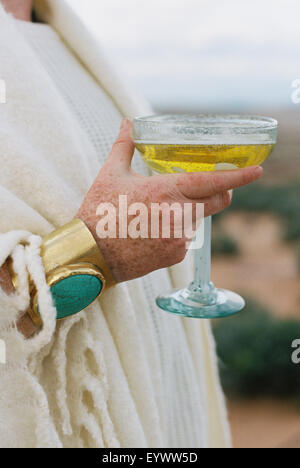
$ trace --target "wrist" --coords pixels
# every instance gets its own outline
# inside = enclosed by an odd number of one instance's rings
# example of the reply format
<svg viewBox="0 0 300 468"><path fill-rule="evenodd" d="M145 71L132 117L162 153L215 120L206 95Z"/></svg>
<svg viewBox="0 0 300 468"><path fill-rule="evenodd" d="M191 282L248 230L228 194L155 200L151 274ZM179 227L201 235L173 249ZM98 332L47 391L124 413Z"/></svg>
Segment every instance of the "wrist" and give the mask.
<svg viewBox="0 0 300 468"><path fill-rule="evenodd" d="M106 264L114 279L115 284L124 281L120 277L118 269L117 262L114 261L115 257L116 249L115 245L112 245L111 239L102 239L97 235L97 231L96 227L97 225L95 219L85 215L83 213L79 212L76 219L80 219L85 225L92 235L103 258ZM116 254L120 257L120 251Z"/></svg>
<svg viewBox="0 0 300 468"><path fill-rule="evenodd" d="M105 261L91 232L81 219L76 219L47 236L43 240L41 247L41 255L44 267L46 279L52 295L53 301L57 311L58 320L74 315L87 307L106 289L115 285L114 277ZM28 312L29 317L22 317L17 325L24 330L26 335L32 330L32 321L36 327L41 327L43 323L39 312L38 293L32 280L29 277L31 302ZM13 270L13 266L10 262L5 271L17 290L18 284L18 279ZM9 276L8 270L11 270L11 276Z"/></svg>
<svg viewBox="0 0 300 468"><path fill-rule="evenodd" d="M57 312L57 319L60 320L76 314L86 308L93 302L107 289L115 285L115 281L111 272L103 257L93 236L89 229L81 219L76 219L53 232L44 238L41 247L41 255L45 271L46 278ZM38 296L37 292L33 287L31 292L32 300L32 309L31 316L33 320L38 326L42 326L42 320L39 313Z"/></svg>

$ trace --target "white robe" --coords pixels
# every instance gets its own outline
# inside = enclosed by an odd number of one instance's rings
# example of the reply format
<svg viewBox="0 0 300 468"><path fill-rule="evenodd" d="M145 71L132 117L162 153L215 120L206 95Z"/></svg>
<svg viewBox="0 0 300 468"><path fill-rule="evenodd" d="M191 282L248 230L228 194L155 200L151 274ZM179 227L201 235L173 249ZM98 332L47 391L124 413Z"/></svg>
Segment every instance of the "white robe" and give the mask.
<svg viewBox="0 0 300 468"><path fill-rule="evenodd" d="M179 333L188 351L190 423L183 403L186 395L180 394L175 381L165 387L162 374L161 351L156 343L154 326L146 312L145 297L139 280L116 287L82 313L56 325L55 314L39 254L40 237L71 220L99 169L95 151L62 97L9 16L0 5L0 78L6 82L6 103L0 106L0 265L13 253L20 284L19 293L9 298L0 290L0 340L6 344L7 362L0 365L0 447L192 447L230 447L230 437L223 395L219 383L215 350L209 322L171 317L160 319L168 323L174 340ZM64 0L37 0L36 5L38 16L56 29L105 91L110 95L122 114L129 117L150 112L149 106L115 75L99 47ZM28 304L28 288L26 282L26 268L30 271L38 289L44 328L34 339L25 341L14 327L15 320ZM172 283L176 288L185 285L190 276L190 266L185 262L177 267L150 275L149 281ZM194 437L189 440L183 433L175 440L167 435L171 420L166 418L166 404L176 427L194 424ZM201 405L201 419L192 421L193 405Z"/></svg>

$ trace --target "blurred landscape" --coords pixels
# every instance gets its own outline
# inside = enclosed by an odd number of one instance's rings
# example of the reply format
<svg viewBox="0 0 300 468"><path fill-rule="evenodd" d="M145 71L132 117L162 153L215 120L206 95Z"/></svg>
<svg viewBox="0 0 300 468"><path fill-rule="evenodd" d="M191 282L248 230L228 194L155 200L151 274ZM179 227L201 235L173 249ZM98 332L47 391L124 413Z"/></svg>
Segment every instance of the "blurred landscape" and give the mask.
<svg viewBox="0 0 300 468"><path fill-rule="evenodd" d="M213 280L217 286L234 290L247 298L247 309L238 316L216 322L214 327L220 361L221 376L227 397L235 447L252 448L300 447L300 376L299 367L291 362L291 342L300 337L300 168L299 160L300 144L300 109L295 106L295 110L264 110L254 113L275 117L279 122L279 135L277 147L264 166L265 172L261 181L235 192L232 207L214 220L213 248Z"/></svg>
<svg viewBox="0 0 300 468"><path fill-rule="evenodd" d="M222 378L229 398L229 413L232 425L235 447L270 448L283 447L300 448L300 375L298 366L291 362L291 342L300 336L300 169L299 159L300 139L300 108L293 111L280 111L270 113L279 120L279 137L277 147L265 165L265 171L262 181L251 187L236 191L233 206L224 216L219 228L236 241L237 250L229 262L225 255L219 255L214 258L213 275L215 283L237 290L248 299L248 309L241 316L216 325L215 332L217 338ZM233 324L236 328L232 335Z"/></svg>

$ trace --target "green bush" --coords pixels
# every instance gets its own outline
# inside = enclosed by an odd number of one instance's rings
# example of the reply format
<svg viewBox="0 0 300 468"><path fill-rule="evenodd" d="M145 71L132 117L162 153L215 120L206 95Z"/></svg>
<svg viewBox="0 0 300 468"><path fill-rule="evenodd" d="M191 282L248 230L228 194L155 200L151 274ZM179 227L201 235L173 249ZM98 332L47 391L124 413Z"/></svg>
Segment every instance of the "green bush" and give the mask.
<svg viewBox="0 0 300 468"><path fill-rule="evenodd" d="M212 251L213 255L236 255L239 251L238 246L235 240L223 233L217 233L212 235Z"/></svg>
<svg viewBox="0 0 300 468"><path fill-rule="evenodd" d="M291 356L293 350L291 346L293 339L300 338L300 322L293 320L280 320L273 318L264 310L250 301L245 311L238 316L217 322L214 329L220 363L221 378L225 391L230 394L245 397L269 396L299 398L300 394L300 367L292 363Z"/></svg>
<svg viewBox="0 0 300 468"><path fill-rule="evenodd" d="M285 227L285 239L290 241L300 239L300 185L299 180L286 185L274 186L263 185L259 182L236 190L230 210L248 211L257 212L269 212L281 217Z"/></svg>
<svg viewBox="0 0 300 468"><path fill-rule="evenodd" d="M300 245L297 245L296 254L297 264L298 274L300 274Z"/></svg>

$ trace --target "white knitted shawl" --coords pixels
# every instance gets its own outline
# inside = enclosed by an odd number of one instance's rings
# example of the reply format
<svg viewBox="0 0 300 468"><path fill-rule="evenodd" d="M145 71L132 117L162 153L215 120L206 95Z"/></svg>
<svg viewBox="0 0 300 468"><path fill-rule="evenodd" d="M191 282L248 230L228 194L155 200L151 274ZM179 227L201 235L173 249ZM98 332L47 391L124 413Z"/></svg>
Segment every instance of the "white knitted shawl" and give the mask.
<svg viewBox="0 0 300 468"><path fill-rule="evenodd" d="M159 364L160 356L154 344L154 329L146 313L145 300L139 280L125 285L120 285L105 294L102 299L80 314L56 325L55 312L45 280L39 249L42 236L69 221L74 215L99 169L94 149L47 74L22 36L18 31L12 18L0 7L0 78L6 82L7 102L0 106L0 266L12 254L19 279L19 289L16 295L8 297L0 290L0 341L6 345L6 364L0 363L0 447L162 447L168 444L162 419L164 401ZM119 80L111 70L98 45L63 0L39 1L35 2L38 15L56 29L102 87L112 98L122 114L131 117L149 112L149 107ZM202 444L212 447L226 447L231 445L223 396L219 385L214 344L208 322L175 318L177 324L185 335L196 377L204 388L203 419L206 423ZM29 305L27 271L31 274L39 292L40 308L44 323L44 329L31 340L25 341L13 325L19 315ZM177 288L186 282L191 273L184 263L170 271L170 277ZM172 402L172 394L165 397Z"/></svg>

